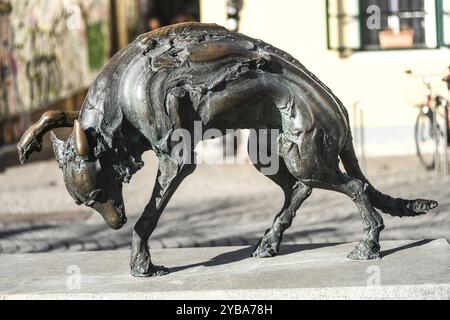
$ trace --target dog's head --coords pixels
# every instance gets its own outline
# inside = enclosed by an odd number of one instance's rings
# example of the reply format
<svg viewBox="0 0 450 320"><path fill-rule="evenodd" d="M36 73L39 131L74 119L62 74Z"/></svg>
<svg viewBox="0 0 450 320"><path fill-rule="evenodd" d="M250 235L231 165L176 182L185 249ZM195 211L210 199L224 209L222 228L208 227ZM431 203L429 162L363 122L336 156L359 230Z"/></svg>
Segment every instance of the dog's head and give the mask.
<svg viewBox="0 0 450 320"><path fill-rule="evenodd" d="M74 127L73 133L65 143L57 138L52 131L51 138L56 159L63 173L65 184L69 193L78 205L84 204L100 213L106 222L112 229L117 230L123 227L127 221L123 199L122 190L122 183L117 182L113 174L113 170L112 166L95 158L90 148L88 138L80 123L76 121Z"/></svg>

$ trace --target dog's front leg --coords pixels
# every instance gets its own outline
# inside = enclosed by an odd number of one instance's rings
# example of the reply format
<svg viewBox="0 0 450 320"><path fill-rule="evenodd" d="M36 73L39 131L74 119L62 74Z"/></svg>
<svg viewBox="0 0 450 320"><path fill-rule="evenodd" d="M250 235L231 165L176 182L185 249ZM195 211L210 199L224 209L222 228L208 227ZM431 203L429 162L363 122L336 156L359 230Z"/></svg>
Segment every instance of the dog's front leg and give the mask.
<svg viewBox="0 0 450 320"><path fill-rule="evenodd" d="M184 179L194 171L196 166L193 164L180 164L173 158L167 155L159 156L159 166L158 173L152 197L142 216L136 225L133 234L133 238L131 264L131 272L134 277L147 277L160 276L168 274L169 270L163 267L153 265L151 258L148 242L151 235L154 231L157 225L163 211L172 196Z"/></svg>

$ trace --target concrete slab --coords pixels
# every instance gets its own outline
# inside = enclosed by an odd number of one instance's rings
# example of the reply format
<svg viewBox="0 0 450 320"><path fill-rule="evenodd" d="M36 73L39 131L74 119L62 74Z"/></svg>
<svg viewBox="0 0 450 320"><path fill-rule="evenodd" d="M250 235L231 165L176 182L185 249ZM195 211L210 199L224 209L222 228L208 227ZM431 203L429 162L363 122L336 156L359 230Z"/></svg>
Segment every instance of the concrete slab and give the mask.
<svg viewBox="0 0 450 320"><path fill-rule="evenodd" d="M450 246L446 240L422 240L418 241L387 241L382 243L384 259L377 261L349 261L345 255L355 247L354 243L339 244L289 245L283 247L280 256L272 259L258 259L250 258L252 247L228 247L154 250L153 255L154 262L170 268L172 273L164 278L133 279L128 272L129 250L96 252L32 254L16 255L0 255L0 299L211 299L216 300L239 299L442 299L450 299Z"/></svg>

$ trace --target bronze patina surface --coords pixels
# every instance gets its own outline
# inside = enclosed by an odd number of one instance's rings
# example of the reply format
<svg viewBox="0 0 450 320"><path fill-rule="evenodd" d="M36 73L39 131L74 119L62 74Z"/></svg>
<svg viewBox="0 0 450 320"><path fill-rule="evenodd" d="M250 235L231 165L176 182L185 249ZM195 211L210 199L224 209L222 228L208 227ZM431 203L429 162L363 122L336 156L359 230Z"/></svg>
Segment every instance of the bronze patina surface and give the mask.
<svg viewBox="0 0 450 320"><path fill-rule="evenodd" d="M298 61L288 54L268 44L214 25L189 23L164 28L141 36L111 59L91 86L80 115L56 111L48 113L25 134L18 146L20 158L23 162L33 151L39 151L43 134L55 128L74 126L74 131L67 141L63 142L52 136L56 158L63 172L68 191L78 204L90 206L100 213L111 228L119 230L126 222L122 193L122 183L128 183L134 174L143 167L142 154L152 149L159 157L159 170L153 194L134 230L131 263L131 273L138 277L168 274L167 268L152 265L148 242L166 205L184 178L193 173L196 165L173 156L172 151L177 146L170 138L175 129L184 129L192 133L195 121L200 121L204 129L215 128L225 133L226 129L278 129L280 133L277 141L280 166L278 173L268 176L284 190L286 200L272 227L268 229L254 252L255 257L272 257L277 255L283 234L290 225L299 207L309 197L314 187L343 193L356 203L363 222L364 238L348 256L352 259L380 259L379 235L384 226L382 217L375 208L397 217L421 215L436 207L437 203L431 200L409 200L393 198L376 190L361 172L354 150L347 111L338 98L318 79ZM339 158L343 163L347 173L342 173L339 167ZM263 165L256 163L259 171Z"/></svg>

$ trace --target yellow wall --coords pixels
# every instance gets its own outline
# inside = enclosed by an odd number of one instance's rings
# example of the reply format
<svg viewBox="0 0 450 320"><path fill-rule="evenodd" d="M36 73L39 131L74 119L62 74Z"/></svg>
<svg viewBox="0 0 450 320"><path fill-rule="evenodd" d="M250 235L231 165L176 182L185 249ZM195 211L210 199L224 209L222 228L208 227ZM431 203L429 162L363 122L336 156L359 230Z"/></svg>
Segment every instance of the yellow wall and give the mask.
<svg viewBox="0 0 450 320"><path fill-rule="evenodd" d="M367 127L369 139L377 138L371 132L383 130L385 135L390 136L391 128L403 128L406 137L413 126L417 115L417 110L411 106L421 101L425 92L419 79L412 79L404 74L404 70L412 68L418 72L442 74L450 64L450 53L449 49L431 50L418 50L379 52L366 52L356 53L345 59L340 58L336 52L327 49L326 40L326 13L324 0L245 0L245 5L241 15L241 32L253 37L262 39L288 52L297 58L331 88L346 105L351 114L353 104L357 101L362 101L364 106L364 120ZM226 0L201 0L202 21L226 25ZM414 153L413 136L411 132L411 140L399 141L384 149L376 143L378 150L368 150L368 154L405 153ZM447 95L446 87L436 77L435 86L442 94ZM392 135L396 134L394 129Z"/></svg>

